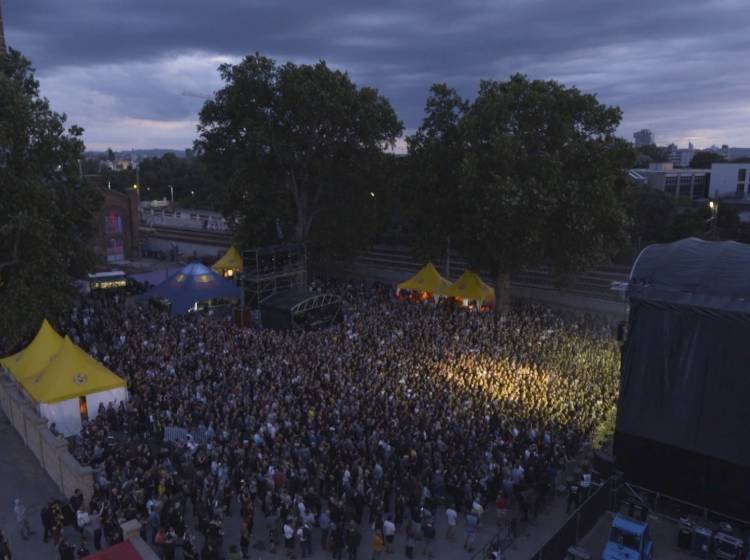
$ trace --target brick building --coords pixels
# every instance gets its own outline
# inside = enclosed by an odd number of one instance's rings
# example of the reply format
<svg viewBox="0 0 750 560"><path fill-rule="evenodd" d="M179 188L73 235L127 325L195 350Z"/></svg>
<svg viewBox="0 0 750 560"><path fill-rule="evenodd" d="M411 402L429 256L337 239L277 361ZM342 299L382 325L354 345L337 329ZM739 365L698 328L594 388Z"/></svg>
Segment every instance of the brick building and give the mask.
<svg viewBox="0 0 750 560"><path fill-rule="evenodd" d="M98 187L103 197L102 205L96 218L98 234L94 240L96 253L101 256L102 263L111 264L140 257L141 250L139 235L139 205L140 201L138 189L133 188L123 192L106 188L103 176L99 175L86 176L86 181L91 183Z"/></svg>

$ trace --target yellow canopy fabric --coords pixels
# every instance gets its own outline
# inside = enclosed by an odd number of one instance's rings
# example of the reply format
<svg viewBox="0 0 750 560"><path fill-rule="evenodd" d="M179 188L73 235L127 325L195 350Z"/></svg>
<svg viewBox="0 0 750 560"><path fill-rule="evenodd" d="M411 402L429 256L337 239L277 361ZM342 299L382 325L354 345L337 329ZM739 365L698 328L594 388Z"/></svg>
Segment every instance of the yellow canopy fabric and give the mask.
<svg viewBox="0 0 750 560"><path fill-rule="evenodd" d="M21 384L24 388L36 402L48 404L126 386L126 382L97 361L76 345L66 336L58 353L42 371L20 380Z"/></svg>
<svg viewBox="0 0 750 560"><path fill-rule="evenodd" d="M59 351L63 343L63 339L45 319L36 335L29 345L17 353L8 357L0 359L0 363L11 373L16 380L20 380L43 370L51 361Z"/></svg>
<svg viewBox="0 0 750 560"><path fill-rule="evenodd" d="M452 283L440 275L431 262L429 262L411 278L397 285L399 290L408 290L424 292L439 295L445 295Z"/></svg>
<svg viewBox="0 0 750 560"><path fill-rule="evenodd" d="M468 270L466 270L462 275L451 287L447 292L446 296L462 299L467 299L471 301L477 301L481 303L487 303L495 300L495 292L493 288L484 283L478 275Z"/></svg>
<svg viewBox="0 0 750 560"><path fill-rule="evenodd" d="M223 274L223 272L227 270L242 271L242 258L240 254L234 246L231 246L221 258L213 264L211 268L218 273Z"/></svg>

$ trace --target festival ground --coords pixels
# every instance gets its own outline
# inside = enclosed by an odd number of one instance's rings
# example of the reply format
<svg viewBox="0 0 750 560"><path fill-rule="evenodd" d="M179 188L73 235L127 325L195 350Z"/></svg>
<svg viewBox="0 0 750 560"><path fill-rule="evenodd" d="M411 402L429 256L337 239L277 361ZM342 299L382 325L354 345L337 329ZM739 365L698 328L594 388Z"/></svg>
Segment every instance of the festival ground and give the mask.
<svg viewBox="0 0 750 560"><path fill-rule="evenodd" d="M43 542L39 514L42 507L50 497L63 497L26 447L5 416L0 412L0 464L0 502L5 506L0 509L0 527L10 540L15 560L57 559L57 553L52 544ZM566 517L564 510L564 499L558 497L546 507L540 516L523 526L519 536L506 552L507 560L521 560L527 558L553 533ZM454 542L439 537L434 548L435 559L473 558L474 554L463 549L460 535ZM11 506L16 498L21 498L27 508L31 527L36 533L27 541L22 541ZM280 549L273 555L267 550L265 538L254 538L250 556L253 560L265 558L285 558L284 550ZM227 519L225 525L225 542L229 544L239 542L240 520L235 507L234 515ZM476 545L477 551L495 536L494 525L484 522L481 527ZM372 532L363 527L363 541L357 558L370 559L369 545ZM404 538L402 532L396 538L393 557L404 558ZM330 553L321 551L318 540L310 560L331 559ZM445 520L438 514L437 523L438 537L445 534ZM66 528L66 536L73 542L78 542L77 532L71 528ZM415 557L424 557L419 542L415 552ZM257 527L265 527L261 512ZM492 512L487 512L487 522L491 519ZM319 540L319 531L315 530L315 538ZM179 551L176 558L182 558Z"/></svg>

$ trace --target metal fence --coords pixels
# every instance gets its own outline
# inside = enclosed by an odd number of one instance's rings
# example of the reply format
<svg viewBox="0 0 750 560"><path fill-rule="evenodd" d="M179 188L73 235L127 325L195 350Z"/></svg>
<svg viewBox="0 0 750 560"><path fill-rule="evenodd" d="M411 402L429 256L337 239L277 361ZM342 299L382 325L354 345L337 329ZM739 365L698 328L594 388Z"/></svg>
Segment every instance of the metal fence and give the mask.
<svg viewBox="0 0 750 560"><path fill-rule="evenodd" d="M750 533L750 520L741 519L734 517L652 490L647 489L633 484L625 484L617 498L629 512L631 502L635 506L641 505L649 511L678 522L681 518L688 518L694 521L702 520L711 524L717 525L722 522L728 522L744 533Z"/></svg>
<svg viewBox="0 0 750 560"><path fill-rule="evenodd" d="M612 508L614 479L608 479L587 498L583 503L554 535L532 556L532 560L562 560L566 557L568 548L578 543L594 526L601 517Z"/></svg>
<svg viewBox="0 0 750 560"><path fill-rule="evenodd" d="M185 428L173 426L167 426L164 430L164 440L170 442L177 442L184 443L191 439L193 443L200 445L204 444L208 441L207 432L205 429L199 428L189 430Z"/></svg>

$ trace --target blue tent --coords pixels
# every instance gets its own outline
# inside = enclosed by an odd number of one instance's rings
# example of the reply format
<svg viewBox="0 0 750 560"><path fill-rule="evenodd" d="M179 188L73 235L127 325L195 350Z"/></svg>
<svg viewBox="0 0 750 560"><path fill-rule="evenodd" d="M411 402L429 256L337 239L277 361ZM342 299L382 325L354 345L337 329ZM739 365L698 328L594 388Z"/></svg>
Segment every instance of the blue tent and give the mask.
<svg viewBox="0 0 750 560"><path fill-rule="evenodd" d="M190 263L158 285L138 297L139 301L157 298L165 299L171 301L171 312L172 316L184 314L197 303L215 299L241 299L241 289L232 282L225 279L209 268L200 263Z"/></svg>

